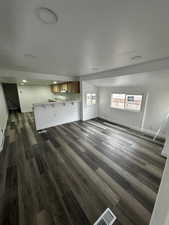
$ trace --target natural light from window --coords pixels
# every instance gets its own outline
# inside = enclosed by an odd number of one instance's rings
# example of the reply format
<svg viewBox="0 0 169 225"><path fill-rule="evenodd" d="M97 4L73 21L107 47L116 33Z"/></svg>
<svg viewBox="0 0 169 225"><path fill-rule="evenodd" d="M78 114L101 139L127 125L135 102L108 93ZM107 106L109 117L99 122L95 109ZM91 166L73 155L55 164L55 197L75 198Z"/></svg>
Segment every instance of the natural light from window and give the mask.
<svg viewBox="0 0 169 225"><path fill-rule="evenodd" d="M142 99L142 95L131 95L123 93L119 94L117 93L113 93L111 97L111 107L113 108L127 110L136 111L140 111L141 109Z"/></svg>
<svg viewBox="0 0 169 225"><path fill-rule="evenodd" d="M87 105L92 105L96 104L96 94L94 93L87 93L86 97L86 101Z"/></svg>

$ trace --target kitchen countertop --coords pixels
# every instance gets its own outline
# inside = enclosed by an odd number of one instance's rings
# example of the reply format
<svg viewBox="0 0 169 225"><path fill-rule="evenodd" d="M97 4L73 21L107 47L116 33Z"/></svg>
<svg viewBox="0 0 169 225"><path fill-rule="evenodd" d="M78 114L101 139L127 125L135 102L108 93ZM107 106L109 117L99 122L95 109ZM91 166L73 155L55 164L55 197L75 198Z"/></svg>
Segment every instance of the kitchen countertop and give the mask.
<svg viewBox="0 0 169 225"><path fill-rule="evenodd" d="M57 103L61 104L72 103L76 103L77 102L78 103L82 101L78 100L54 100L56 101L47 102L37 103L33 104L34 107L48 105L57 104L55 103L59 104Z"/></svg>

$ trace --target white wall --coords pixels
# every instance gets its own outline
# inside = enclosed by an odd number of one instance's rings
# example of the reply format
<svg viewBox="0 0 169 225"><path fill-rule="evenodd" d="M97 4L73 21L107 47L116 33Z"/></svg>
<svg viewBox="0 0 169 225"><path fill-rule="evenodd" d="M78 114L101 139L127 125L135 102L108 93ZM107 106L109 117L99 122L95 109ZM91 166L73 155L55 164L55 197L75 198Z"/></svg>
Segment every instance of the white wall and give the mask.
<svg viewBox="0 0 169 225"><path fill-rule="evenodd" d="M23 112L32 112L32 110L33 104L38 103L40 103L47 102L49 98L50 99L54 97L53 93L51 91L50 86L18 86L18 91L20 103L22 113Z"/></svg>
<svg viewBox="0 0 169 225"><path fill-rule="evenodd" d="M90 84L90 80L89 82L83 81L81 81L81 94L82 102L81 115L81 119L85 121L86 120L93 119L91 118L96 118L98 115L98 88L95 86ZM96 103L95 105L87 105L86 102L86 94L88 93L96 93L97 98Z"/></svg>
<svg viewBox="0 0 169 225"><path fill-rule="evenodd" d="M158 88L152 89L147 89L132 87L121 87L123 88L117 87L99 87L99 117L106 119L112 122L118 123L132 128L145 131L151 134L155 134L161 125L164 119L169 111L169 91L167 88L161 89L163 88L157 89ZM111 93L121 93L123 92L131 94L143 94L144 96L143 101L142 108L141 112L136 112L114 109L110 108ZM163 126L159 136L165 137L166 131ZM145 104L146 100L148 102Z"/></svg>
<svg viewBox="0 0 169 225"><path fill-rule="evenodd" d="M65 103L58 103L58 102L43 104L39 104L35 105L34 109L35 119L36 129L39 130L40 130L51 127L66 123L68 123L80 120L80 102L74 101L69 101Z"/></svg>
<svg viewBox="0 0 169 225"><path fill-rule="evenodd" d="M99 88L99 117L106 119L110 121L133 128L138 129L142 128L141 127L144 111L144 106L146 94L143 90L139 90L135 88L118 88L102 87L104 88ZM113 92L116 93L125 93L134 94L132 93L140 94L144 94L142 108L140 112L135 112L117 109L114 109L110 107L111 99L111 95Z"/></svg>
<svg viewBox="0 0 169 225"><path fill-rule="evenodd" d="M165 119L169 112L169 87L167 88L159 88L161 89L156 88L148 91L149 93L148 102L146 111L146 115L144 125L144 129L153 132L158 130L161 125L162 125L161 137L162 136L166 136L167 132L166 122Z"/></svg>
<svg viewBox="0 0 169 225"><path fill-rule="evenodd" d="M0 85L0 151L1 151L3 146L2 145L4 137L4 134L8 118L8 112L6 104L6 102L4 94L1 83Z"/></svg>
<svg viewBox="0 0 169 225"><path fill-rule="evenodd" d="M169 187L169 159L167 159L167 160L163 175L159 190L156 201L154 209L151 220L150 225L168 225L169 223Z"/></svg>

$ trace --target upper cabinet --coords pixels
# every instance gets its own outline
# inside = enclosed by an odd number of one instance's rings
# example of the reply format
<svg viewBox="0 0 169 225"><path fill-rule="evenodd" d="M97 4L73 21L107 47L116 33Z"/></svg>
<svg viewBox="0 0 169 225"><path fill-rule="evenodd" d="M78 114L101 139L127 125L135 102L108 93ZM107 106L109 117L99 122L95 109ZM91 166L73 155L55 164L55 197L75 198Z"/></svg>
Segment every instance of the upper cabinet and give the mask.
<svg viewBox="0 0 169 225"><path fill-rule="evenodd" d="M74 81L76 82L68 82L57 84L51 86L51 89L53 93L80 93L80 82L78 81Z"/></svg>
<svg viewBox="0 0 169 225"><path fill-rule="evenodd" d="M51 88L52 92L55 93L59 93L60 91L60 85L59 84L57 85L52 85Z"/></svg>

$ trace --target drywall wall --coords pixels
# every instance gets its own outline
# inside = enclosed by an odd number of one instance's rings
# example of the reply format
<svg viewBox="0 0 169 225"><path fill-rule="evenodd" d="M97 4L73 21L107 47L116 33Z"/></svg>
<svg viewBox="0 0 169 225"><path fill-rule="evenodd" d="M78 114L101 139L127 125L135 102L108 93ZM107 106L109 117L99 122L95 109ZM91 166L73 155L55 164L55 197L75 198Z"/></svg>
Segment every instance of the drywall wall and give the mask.
<svg viewBox="0 0 169 225"><path fill-rule="evenodd" d="M100 87L99 90L99 117L103 118L112 122L113 122L130 127L134 128L135 129L139 129L141 128L144 111L145 99L146 95L143 90L139 90L135 88L120 88ZM113 92L116 93L123 93L134 94L132 93L139 94L144 94L143 96L142 107L140 112L136 112L124 110L116 109L110 107L111 99L111 95Z"/></svg>
<svg viewBox="0 0 169 225"><path fill-rule="evenodd" d="M162 179L159 190L156 201L152 216L150 223L150 225L168 225L169 223L169 196L168 192L169 188L169 159L167 159L167 160L164 171Z"/></svg>
<svg viewBox="0 0 169 225"><path fill-rule="evenodd" d="M118 123L135 129L142 130L148 133L155 135L169 111L169 90L166 88L153 89L153 88L146 89L133 87L112 87L114 88L108 87L99 87L99 117L109 120L109 121ZM143 97L143 102L141 112L135 112L123 110L116 109L112 109L110 106L111 95L113 92L116 93L123 93L123 92L131 94L143 94L144 98ZM160 136L165 137L166 135L166 127L164 123L161 130Z"/></svg>
<svg viewBox="0 0 169 225"><path fill-rule="evenodd" d="M53 93L51 91L50 86L18 86L18 91L20 103L21 111L24 112L32 112L33 108L33 104L38 103L40 103L47 102L49 98L50 99L54 97Z"/></svg>
<svg viewBox="0 0 169 225"><path fill-rule="evenodd" d="M86 120L93 119L91 118L96 118L98 115L98 88L95 86L90 84L90 80L89 82L83 81L81 81L81 96L82 100L81 111L81 119L85 121ZM96 100L96 104L94 105L87 105L86 102L86 94L89 93L96 93L97 98Z"/></svg>
<svg viewBox="0 0 169 225"><path fill-rule="evenodd" d="M162 136L166 136L167 133L166 118L169 113L169 88L156 88L154 89L148 90L149 95L148 98L148 102L147 106L145 119L144 124L144 130L147 131L152 132L152 133L157 131L160 127L161 125L161 130L160 135Z"/></svg>
<svg viewBox="0 0 169 225"><path fill-rule="evenodd" d="M4 134L8 118L8 110L6 104L6 102L2 86L0 83L0 151L1 151L3 146Z"/></svg>

